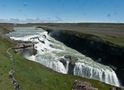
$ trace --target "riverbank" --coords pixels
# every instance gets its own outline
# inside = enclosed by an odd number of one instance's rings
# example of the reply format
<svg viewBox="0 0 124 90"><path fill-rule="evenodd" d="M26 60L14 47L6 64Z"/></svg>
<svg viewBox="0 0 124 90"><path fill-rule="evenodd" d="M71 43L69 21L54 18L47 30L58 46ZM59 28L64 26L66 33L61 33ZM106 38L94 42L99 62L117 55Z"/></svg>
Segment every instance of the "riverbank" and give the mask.
<svg viewBox="0 0 124 90"><path fill-rule="evenodd" d="M48 31L49 31L50 35L56 39L62 42L66 45L74 49L75 49L85 55L89 57L90 57L97 62L110 66L117 74L122 84L124 84L124 74L123 76L124 70L124 64L123 66L124 60L123 62L124 54L124 49L123 45L119 45L119 43L117 43L114 42L106 38L106 40L103 36L104 34L104 36L108 35L107 37L111 38L112 35L117 38L113 39L117 42L119 42L116 40L119 40L120 43L123 43L124 37L124 33L123 24L120 26L116 24L110 24L106 25L102 24L101 25L100 27L99 24L80 24L78 25L74 24L73 23L71 28L71 24L66 24L68 25L62 24L49 24L45 26L42 27ZM120 36L118 34L122 34L121 36L123 38L120 38ZM95 35L99 33L101 34L97 35ZM96 28L96 30L93 30L95 29ZM95 26L93 25L97 25ZM97 29L96 27L98 27ZM102 30L103 28L103 32ZM117 39L118 37L119 39ZM40 26L39 27L40 29ZM89 32L90 31L92 32ZM110 33L107 33L108 32Z"/></svg>
<svg viewBox="0 0 124 90"><path fill-rule="evenodd" d="M76 80L80 80L90 82L92 85L93 86L97 88L100 88L100 90L109 90L110 87L113 87L111 86L98 81L89 79L82 78L70 75L66 75L60 74L56 72L52 71L52 70L45 67L40 64L24 59L20 54L15 54L14 52L10 52L13 54L13 57L16 61L16 70L15 77L16 79L19 83L22 89L25 90L29 89L32 90L41 90L39 89L48 90L71 90L73 83ZM8 73L11 67L11 62L7 56L6 51L9 47L13 47L13 44L4 39L1 39L0 37L0 44L1 42L0 49L1 53L0 54L0 72L1 77L0 82L0 86L1 90L13 90L13 87L10 82L8 78Z"/></svg>
<svg viewBox="0 0 124 90"><path fill-rule="evenodd" d="M63 90L71 90L73 83L76 80L80 80L90 82L92 85L93 86L101 90L109 90L112 86L105 84L95 80L87 79L74 76L70 75L65 75L57 73L41 65L31 61L29 61L23 58L20 54L15 54L13 51L12 53L13 55L16 60L17 64L17 75L16 73L15 77L19 82L21 86L23 89L24 90L30 89L31 90L37 90L41 89L46 90ZM0 85L1 83L0 88L4 90L13 90L13 88L9 82L6 73L7 71L7 75L10 68L12 66L8 65L11 63L6 56L6 52L7 48L15 46L16 45L14 45L8 41L4 39L0 39L0 44L1 42L0 49L1 53L0 54L1 59L0 66L1 66L0 71L2 71ZM5 73L3 73L5 69L6 69ZM4 63L1 63L2 62ZM3 83L5 84L2 84Z"/></svg>

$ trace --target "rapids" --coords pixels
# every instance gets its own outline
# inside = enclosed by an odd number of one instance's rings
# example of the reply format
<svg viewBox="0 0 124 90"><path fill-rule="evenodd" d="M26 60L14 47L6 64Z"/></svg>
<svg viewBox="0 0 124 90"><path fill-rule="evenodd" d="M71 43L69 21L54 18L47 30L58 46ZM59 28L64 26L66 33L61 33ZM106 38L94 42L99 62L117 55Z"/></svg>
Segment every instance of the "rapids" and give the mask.
<svg viewBox="0 0 124 90"><path fill-rule="evenodd" d="M34 43L34 47L37 51L37 53L36 55L32 55L28 54L28 52L23 56L29 60L31 60L39 63L56 71L61 73L66 74L71 73L71 74L79 76L93 79L101 81L111 85L120 86L120 84L116 74L109 66L103 65L99 63L96 62L90 58L84 55L73 49L68 47L62 43L56 40L49 35L47 34L49 33L42 29L32 28L19 28L19 27L14 29L14 32L10 32L8 35L11 39L19 41L32 41L30 42Z"/></svg>

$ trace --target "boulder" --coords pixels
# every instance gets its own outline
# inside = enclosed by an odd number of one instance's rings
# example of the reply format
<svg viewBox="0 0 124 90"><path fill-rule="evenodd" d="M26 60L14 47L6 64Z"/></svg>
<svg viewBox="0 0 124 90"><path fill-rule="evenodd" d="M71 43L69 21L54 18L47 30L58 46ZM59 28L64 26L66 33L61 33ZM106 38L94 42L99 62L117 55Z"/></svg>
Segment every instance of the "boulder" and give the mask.
<svg viewBox="0 0 124 90"><path fill-rule="evenodd" d="M98 90L98 88L96 88L92 87L90 83L83 81L81 81L75 80L73 84L72 90Z"/></svg>
<svg viewBox="0 0 124 90"><path fill-rule="evenodd" d="M113 87L108 90L123 90L121 88L117 87Z"/></svg>

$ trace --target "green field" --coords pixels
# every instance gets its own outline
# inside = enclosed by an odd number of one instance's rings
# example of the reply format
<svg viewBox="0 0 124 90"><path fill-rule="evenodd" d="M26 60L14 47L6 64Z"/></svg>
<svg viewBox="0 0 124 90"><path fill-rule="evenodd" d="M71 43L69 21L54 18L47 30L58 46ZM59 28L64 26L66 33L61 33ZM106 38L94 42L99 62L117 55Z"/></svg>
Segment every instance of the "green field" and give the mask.
<svg viewBox="0 0 124 90"><path fill-rule="evenodd" d="M80 37L82 33L83 35L81 36L85 36L84 35L86 36L89 35L94 37L98 37L93 39L95 40L98 39L98 38L102 40L103 42L107 42L112 43L112 44L120 47L124 47L124 24L108 23L48 23L50 24L46 23L48 24L41 24L40 26L40 24L38 25L47 30L49 29L50 30L61 30L70 31L68 32L72 31L76 32Z"/></svg>

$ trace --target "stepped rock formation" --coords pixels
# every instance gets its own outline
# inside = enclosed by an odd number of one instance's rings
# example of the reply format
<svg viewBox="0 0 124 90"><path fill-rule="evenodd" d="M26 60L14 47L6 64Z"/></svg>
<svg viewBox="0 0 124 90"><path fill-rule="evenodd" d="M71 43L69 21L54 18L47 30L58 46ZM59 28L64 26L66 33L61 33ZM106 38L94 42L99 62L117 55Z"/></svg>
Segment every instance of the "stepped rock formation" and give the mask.
<svg viewBox="0 0 124 90"><path fill-rule="evenodd" d="M35 28L21 28L17 27L19 28L15 28L15 32L11 32L9 35L11 39L13 39L17 41L29 41L33 43L34 43L34 47L37 51L38 52L34 55L29 54L31 53L25 52L25 57L30 60L40 63L45 66L50 68L56 71L61 73L66 74L71 73L69 74L77 75L83 77L89 78L101 81L112 85L119 86L120 84L115 72L108 66L106 66L96 62L90 58L82 54L75 50L68 47L62 43L56 40L47 34L49 33L47 32L42 29L37 31ZM31 30L26 30L29 29Z"/></svg>

